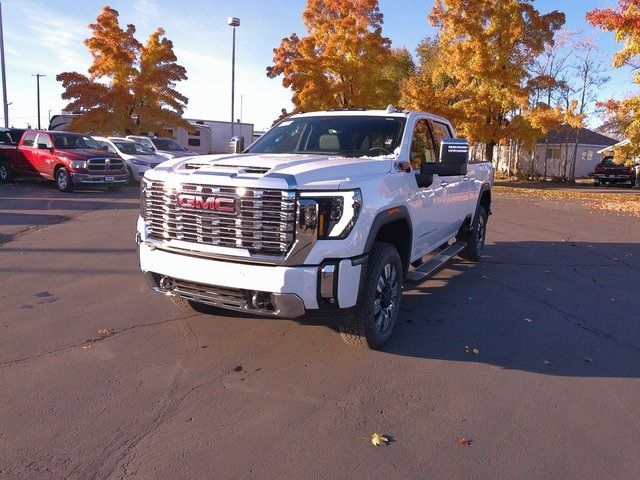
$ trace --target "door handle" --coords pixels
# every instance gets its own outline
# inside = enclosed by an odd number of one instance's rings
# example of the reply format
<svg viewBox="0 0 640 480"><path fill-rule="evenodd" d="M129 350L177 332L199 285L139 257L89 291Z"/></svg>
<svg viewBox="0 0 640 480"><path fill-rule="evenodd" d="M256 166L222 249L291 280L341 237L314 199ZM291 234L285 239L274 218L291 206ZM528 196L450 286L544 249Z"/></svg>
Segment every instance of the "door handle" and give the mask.
<svg viewBox="0 0 640 480"><path fill-rule="evenodd" d="M445 181L441 181L440 184L443 187L445 187L449 185L449 182Z"/></svg>
<svg viewBox="0 0 640 480"><path fill-rule="evenodd" d="M468 181L470 178L468 176L464 176L462 179L462 181Z"/></svg>

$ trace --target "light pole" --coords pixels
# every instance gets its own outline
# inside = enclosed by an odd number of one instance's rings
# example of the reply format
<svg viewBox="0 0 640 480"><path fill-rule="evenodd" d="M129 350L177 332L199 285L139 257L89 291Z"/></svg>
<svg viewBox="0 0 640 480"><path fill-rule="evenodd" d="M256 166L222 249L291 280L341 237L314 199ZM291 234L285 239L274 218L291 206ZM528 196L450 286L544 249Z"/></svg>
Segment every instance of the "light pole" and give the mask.
<svg viewBox="0 0 640 480"><path fill-rule="evenodd" d="M5 128L8 128L9 123L8 112L7 91L6 80L5 63L4 46L2 24L2 15L1 2L0 4L0 68L2 80L3 105L4 121Z"/></svg>
<svg viewBox="0 0 640 480"><path fill-rule="evenodd" d="M232 52L232 71L231 94L231 137L235 136L234 135L234 126L235 122L234 115L235 84L235 49L236 27L240 27L240 19L236 17L228 17L227 21L228 25L232 27L233 31Z"/></svg>
<svg viewBox="0 0 640 480"><path fill-rule="evenodd" d="M40 77L44 77L47 75L36 73L38 74L32 74L32 76L35 76L37 80L37 111L38 125L38 129L41 129L40 108Z"/></svg>

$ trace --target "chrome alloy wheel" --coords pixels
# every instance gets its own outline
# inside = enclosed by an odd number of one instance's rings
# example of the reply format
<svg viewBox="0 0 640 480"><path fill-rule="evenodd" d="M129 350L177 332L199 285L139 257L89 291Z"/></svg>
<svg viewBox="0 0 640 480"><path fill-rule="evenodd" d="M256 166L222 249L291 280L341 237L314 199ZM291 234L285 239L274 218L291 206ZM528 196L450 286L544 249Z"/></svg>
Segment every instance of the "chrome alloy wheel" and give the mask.
<svg viewBox="0 0 640 480"><path fill-rule="evenodd" d="M67 188L68 184L68 176L64 170L60 170L56 176L57 182L59 189L63 190Z"/></svg>
<svg viewBox="0 0 640 480"><path fill-rule="evenodd" d="M385 333L395 320L395 316L400 290L398 282L398 273L396 267L390 263L386 264L377 282L374 300L374 307L375 329L381 333Z"/></svg>

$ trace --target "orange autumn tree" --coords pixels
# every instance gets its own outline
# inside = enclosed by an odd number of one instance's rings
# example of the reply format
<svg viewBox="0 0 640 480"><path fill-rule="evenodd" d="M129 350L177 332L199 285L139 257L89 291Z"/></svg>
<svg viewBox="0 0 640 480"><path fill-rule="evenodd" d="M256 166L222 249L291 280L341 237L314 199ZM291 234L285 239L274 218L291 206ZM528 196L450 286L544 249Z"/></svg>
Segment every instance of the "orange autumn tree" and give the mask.
<svg viewBox="0 0 640 480"><path fill-rule="evenodd" d="M439 29L437 44L438 57L428 69L421 68L418 79L410 81L407 85L409 92L404 95L405 106L442 113L454 121L463 135L473 142L483 142L486 146L486 158L491 162L495 145L514 136L521 122L515 120L528 106L530 95L528 87L528 70L532 63L554 39L554 34L565 22L565 14L555 11L542 15L534 7L531 0L436 0L428 20Z"/></svg>
<svg viewBox="0 0 640 480"><path fill-rule="evenodd" d="M292 101L296 111L304 111L354 107L373 108L382 108L399 100L399 84L412 72L414 67L409 52L404 49L392 49L390 40L382 35L383 16L379 9L378 0L308 0L303 19L308 34L302 37L294 33L274 49L273 65L267 68L267 75L271 78L282 76L282 85L292 90Z"/></svg>
<svg viewBox="0 0 640 480"><path fill-rule="evenodd" d="M175 89L176 82L186 79L186 70L177 63L172 42L164 37L164 30L159 28L149 38L144 46L134 37L135 27L128 24L125 30L118 23L119 12L106 5L95 22L88 26L94 34L84 42L91 54L93 60L88 70L88 76L77 72L64 72L55 77L62 83L64 90L62 98L70 101L65 109L79 113L71 122L69 129L83 132L124 133L128 134L147 133L151 131L164 132L166 128L188 127L188 123L181 118L188 99Z"/></svg>
<svg viewBox="0 0 640 480"><path fill-rule="evenodd" d="M590 23L605 30L614 32L616 41L623 43L623 48L614 56L614 65L617 69L627 65L635 71L635 82L640 86L640 0L619 0L617 8L596 9L588 13L586 17ZM630 156L640 156L640 94L621 100L610 100L602 104L607 110L609 117L609 122L618 125L622 133L631 141L616 152L616 158L623 159Z"/></svg>

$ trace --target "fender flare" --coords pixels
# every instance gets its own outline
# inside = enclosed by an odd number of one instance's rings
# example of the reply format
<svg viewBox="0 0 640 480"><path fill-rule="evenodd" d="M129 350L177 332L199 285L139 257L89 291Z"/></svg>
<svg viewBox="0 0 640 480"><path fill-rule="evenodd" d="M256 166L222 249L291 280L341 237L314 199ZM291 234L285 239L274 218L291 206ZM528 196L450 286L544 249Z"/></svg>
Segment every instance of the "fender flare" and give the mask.
<svg viewBox="0 0 640 480"><path fill-rule="evenodd" d="M399 220L406 220L410 232L409 245L409 256L410 258L413 245L413 226L409 212L406 206L401 205L378 212L372 223L365 245L364 252L366 255L370 252L377 236L381 228L386 225Z"/></svg>

